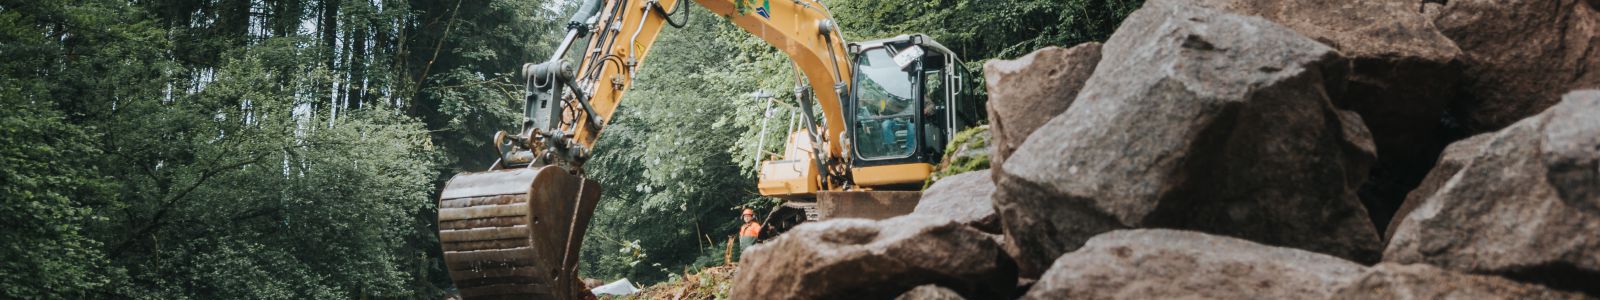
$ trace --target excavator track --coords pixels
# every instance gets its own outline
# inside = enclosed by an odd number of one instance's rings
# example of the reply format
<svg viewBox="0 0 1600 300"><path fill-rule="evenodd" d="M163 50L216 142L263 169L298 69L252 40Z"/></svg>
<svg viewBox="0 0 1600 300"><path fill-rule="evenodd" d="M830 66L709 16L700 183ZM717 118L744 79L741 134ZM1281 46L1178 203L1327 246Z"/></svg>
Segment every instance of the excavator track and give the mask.
<svg viewBox="0 0 1600 300"><path fill-rule="evenodd" d="M601 191L597 182L572 174L561 167L548 166L459 174L452 178L441 193L438 222L439 235L450 276L465 299L572 299L581 292L581 285L576 278L578 254L584 233L592 216Z"/></svg>

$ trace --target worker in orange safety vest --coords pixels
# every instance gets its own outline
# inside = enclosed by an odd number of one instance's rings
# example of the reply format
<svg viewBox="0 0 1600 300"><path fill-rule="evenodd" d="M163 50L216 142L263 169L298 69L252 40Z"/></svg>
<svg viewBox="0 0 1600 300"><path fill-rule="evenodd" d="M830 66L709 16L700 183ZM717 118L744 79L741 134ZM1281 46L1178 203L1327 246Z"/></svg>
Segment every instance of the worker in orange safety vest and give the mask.
<svg viewBox="0 0 1600 300"><path fill-rule="evenodd" d="M756 222L754 210L747 208L743 210L742 217L745 223L741 227L739 233L739 240L741 253L745 249L747 249L754 245L761 232L762 226L759 222Z"/></svg>

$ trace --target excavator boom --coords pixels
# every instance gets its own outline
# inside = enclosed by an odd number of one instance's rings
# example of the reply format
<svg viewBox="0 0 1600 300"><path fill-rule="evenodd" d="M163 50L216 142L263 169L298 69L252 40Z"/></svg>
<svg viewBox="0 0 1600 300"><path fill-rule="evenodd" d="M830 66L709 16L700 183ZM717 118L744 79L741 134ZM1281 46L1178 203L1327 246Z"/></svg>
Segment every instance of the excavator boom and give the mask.
<svg viewBox="0 0 1600 300"><path fill-rule="evenodd" d="M842 94L852 80L844 42L830 14L821 3L813 0L696 0L694 2L774 46L788 56L808 82L824 119L826 136L835 137L846 130L843 114ZM680 9L679 5L693 5L683 0L609 0L599 16L601 23L596 28L616 28L594 32L577 73L579 86L592 90L591 103L600 120L609 120L651 50L663 26L668 25L667 12ZM586 127L587 118L578 118L575 126L577 143L592 147L602 126ZM831 142L826 150L831 156L838 157L843 148ZM741 11L737 2L745 2L746 10Z"/></svg>

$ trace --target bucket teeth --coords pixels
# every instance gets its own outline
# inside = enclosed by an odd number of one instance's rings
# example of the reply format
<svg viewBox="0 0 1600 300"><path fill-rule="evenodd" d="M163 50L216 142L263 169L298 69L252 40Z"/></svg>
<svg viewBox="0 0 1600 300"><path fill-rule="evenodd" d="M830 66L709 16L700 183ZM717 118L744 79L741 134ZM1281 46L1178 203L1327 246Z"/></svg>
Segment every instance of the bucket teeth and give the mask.
<svg viewBox="0 0 1600 300"><path fill-rule="evenodd" d="M571 299L578 291L576 276L577 249L581 247L582 237L599 196L599 186L594 182L571 174L559 167L533 168L457 174L441 193L438 222L440 241L451 278L464 297L471 299L515 298L520 299Z"/></svg>

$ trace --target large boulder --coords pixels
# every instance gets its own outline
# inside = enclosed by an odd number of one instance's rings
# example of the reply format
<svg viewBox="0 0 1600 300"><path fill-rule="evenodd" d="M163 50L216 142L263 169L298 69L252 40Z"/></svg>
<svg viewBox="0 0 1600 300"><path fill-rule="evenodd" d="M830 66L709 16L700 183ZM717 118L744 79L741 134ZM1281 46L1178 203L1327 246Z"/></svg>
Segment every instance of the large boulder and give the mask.
<svg viewBox="0 0 1600 300"><path fill-rule="evenodd" d="M1104 56L1073 106L1035 131L999 170L994 203L1024 276L1037 276L1057 257L1078 247L1092 235L1118 229L1151 227L1189 229L1240 237L1270 244L1301 248L1372 263L1379 258L1380 239L1355 193L1374 158L1370 135L1356 114L1335 108L1327 96L1331 87L1340 87L1349 65L1334 49L1264 19L1230 14L1185 1L1157 0L1134 12L1104 46Z"/></svg>
<svg viewBox="0 0 1600 300"><path fill-rule="evenodd" d="M1061 256L1022 299L1158 299L1179 298L1204 299L1588 299L1580 294L1553 290L1534 284L1521 283L1497 277L1459 273L1423 264L1407 265L1384 263L1370 268L1332 256L1296 249L1269 246L1240 239L1188 231L1156 229L1114 231L1093 237L1080 250Z"/></svg>
<svg viewBox="0 0 1600 300"><path fill-rule="evenodd" d="M1101 43L1089 42L1069 48L1047 47L1013 60L991 60L984 65L984 74L989 94L987 105L994 143L991 167L997 168L1024 142L1031 133L1052 118L1066 110L1075 99L1101 58Z"/></svg>
<svg viewBox="0 0 1600 300"><path fill-rule="evenodd" d="M1518 280L1542 283L1557 288L1580 290L1600 296L1600 241L1600 170L1600 99L1600 90L1572 92L1556 106L1493 134L1475 157L1440 189L1408 215L1399 225L1385 252L1385 260L1404 263L1428 263L1450 269L1507 276Z"/></svg>
<svg viewBox="0 0 1600 300"><path fill-rule="evenodd" d="M1267 246L1239 239L1195 232L1157 229L1153 230L1126 230L1110 232L1093 238L1082 248L1059 258L1022 299L1315 299L1329 297L1341 286L1351 283L1363 273L1364 266L1332 256L1294 249Z"/></svg>
<svg viewBox="0 0 1600 300"><path fill-rule="evenodd" d="M992 299L1008 295L1016 281L1015 267L995 243L982 232L945 219L922 216L903 216L879 221L860 219L838 219L800 225L771 241L755 246L745 252L740 271L735 277L731 297L735 299L891 299L921 285L934 284L954 290L969 298Z"/></svg>
<svg viewBox="0 0 1600 300"><path fill-rule="evenodd" d="M1386 242L1393 237L1394 232L1401 220L1423 202L1430 197L1451 178L1455 176L1470 160L1478 154L1482 147L1492 136L1491 134L1481 134L1450 144L1441 154L1434 167L1417 187L1409 192L1404 202L1389 221L1384 237Z"/></svg>
<svg viewBox="0 0 1600 300"><path fill-rule="evenodd" d="M1600 88L1600 1L1590 0L1451 0L1434 12L1436 26L1465 52L1466 98L1452 106L1452 110L1468 127L1480 132L1498 129L1540 112L1558 102L1563 93L1571 90Z"/></svg>
<svg viewBox="0 0 1600 300"><path fill-rule="evenodd" d="M1435 28L1431 21L1419 12L1419 2L1402 0L1324 1L1200 0L1204 4L1242 14L1266 18L1339 50L1353 66L1347 78L1347 88L1332 98L1336 106L1358 112L1372 133L1379 159L1361 197L1373 220L1389 220L1406 195L1427 173L1433 159L1447 141L1441 140L1437 129L1447 105L1455 97L1461 70L1461 50ZM1387 223L1378 223L1380 231Z"/></svg>
<svg viewBox="0 0 1600 300"><path fill-rule="evenodd" d="M998 216L995 212L990 198L995 189L989 170L980 170L955 175L938 181L924 191L912 214L948 219L990 233L1001 233Z"/></svg>
<svg viewBox="0 0 1600 300"><path fill-rule="evenodd" d="M1552 290L1538 285L1521 283L1494 276L1475 275L1453 272L1424 264L1402 265L1390 263L1383 263L1369 269L1352 283L1338 289L1331 299L1349 299L1353 300L1376 299L1591 299L1581 294Z"/></svg>

